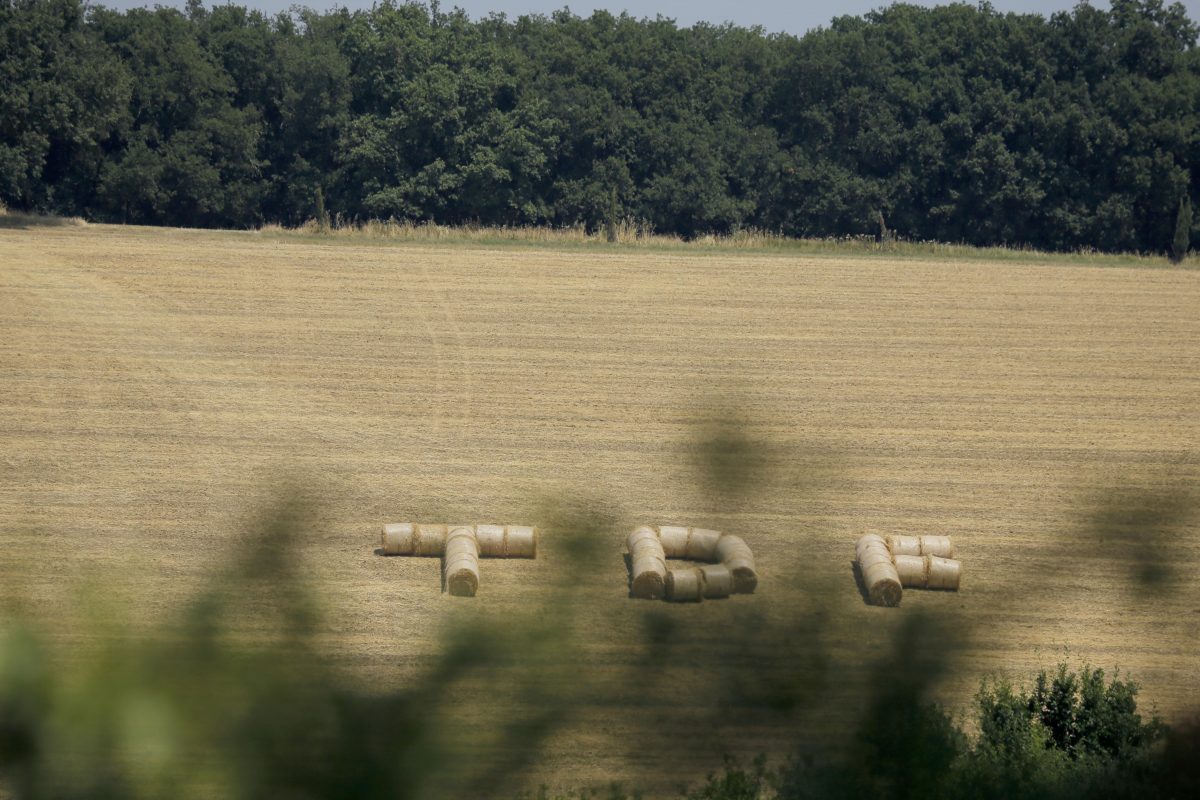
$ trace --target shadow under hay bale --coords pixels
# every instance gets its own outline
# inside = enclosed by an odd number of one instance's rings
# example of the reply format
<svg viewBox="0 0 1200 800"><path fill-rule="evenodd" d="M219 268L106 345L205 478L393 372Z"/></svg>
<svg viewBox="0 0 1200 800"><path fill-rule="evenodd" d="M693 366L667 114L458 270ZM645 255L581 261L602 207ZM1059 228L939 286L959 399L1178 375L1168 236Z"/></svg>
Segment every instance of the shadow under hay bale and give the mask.
<svg viewBox="0 0 1200 800"><path fill-rule="evenodd" d="M864 604L871 605L870 597L865 584L860 566L856 560L851 560L850 562L853 578L857 589Z"/></svg>

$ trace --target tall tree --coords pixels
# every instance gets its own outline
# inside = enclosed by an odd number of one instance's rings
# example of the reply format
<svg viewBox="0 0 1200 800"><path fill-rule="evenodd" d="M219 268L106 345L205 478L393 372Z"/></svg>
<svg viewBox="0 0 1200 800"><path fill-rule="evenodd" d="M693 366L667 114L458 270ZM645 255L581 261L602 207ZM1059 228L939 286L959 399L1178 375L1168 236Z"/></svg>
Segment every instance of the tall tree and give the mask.
<svg viewBox="0 0 1200 800"><path fill-rule="evenodd" d="M271 220L293 225L315 216L320 196L329 214L343 219L398 218L454 223L583 225L593 230L624 218L687 237L751 226L799 236L868 235L878 231L880 214L899 237L1074 249L1168 251L1178 225L1178 198L1200 195L1200 56L1196 27L1179 4L1150 0L1115 0L1107 11L1084 3L1053 16L1001 13L986 3L928 8L899 3L795 37L726 25L679 28L673 21L604 13L471 19L458 10L387 0L365 10L291 11L271 17L234 5L114 11L73 0L0 0L0 199L8 204L141 223L247 227Z"/></svg>
<svg viewBox="0 0 1200 800"><path fill-rule="evenodd" d="M100 141L127 122L131 77L86 27L81 0L0 0L0 200L15 208L77 212L81 210L72 197L58 196L76 184L94 181L101 162Z"/></svg>

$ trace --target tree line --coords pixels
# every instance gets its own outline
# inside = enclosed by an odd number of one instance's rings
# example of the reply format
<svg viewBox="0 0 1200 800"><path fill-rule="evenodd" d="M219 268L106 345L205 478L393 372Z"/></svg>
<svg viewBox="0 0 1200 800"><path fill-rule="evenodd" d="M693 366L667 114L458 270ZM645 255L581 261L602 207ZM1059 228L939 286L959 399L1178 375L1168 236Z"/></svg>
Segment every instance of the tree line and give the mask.
<svg viewBox="0 0 1200 800"><path fill-rule="evenodd" d="M237 5L115 10L75 0L0 0L0 201L12 208L84 216L93 220L180 226L252 227L271 222L293 225L326 213L350 220L392 218L453 224L588 226L630 219L685 237L752 227L800 237L895 233L915 239L1046 248L1162 252L1200 240L1200 220L1191 220L1191 198L1200 197L1200 53L1197 28L1180 4L1149 0L1114 0L1107 10L1085 4L1048 16L997 12L989 3L928 8L899 4L860 16L843 16L800 37L726 25L677 26L673 21L608 14L470 18L461 10L385 1L366 11L299 9L271 17Z"/></svg>

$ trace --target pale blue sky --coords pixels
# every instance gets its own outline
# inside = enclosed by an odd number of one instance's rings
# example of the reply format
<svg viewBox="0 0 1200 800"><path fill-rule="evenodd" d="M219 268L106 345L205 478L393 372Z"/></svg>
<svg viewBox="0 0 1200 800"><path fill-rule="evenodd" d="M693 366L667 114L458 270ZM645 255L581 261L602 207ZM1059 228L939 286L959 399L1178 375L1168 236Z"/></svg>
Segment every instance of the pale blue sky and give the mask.
<svg viewBox="0 0 1200 800"><path fill-rule="evenodd" d="M879 0L839 0L835 2L809 3L781 2L777 0L743 0L735 3L710 0L619 0L592 2L567 2L556 0L443 0L443 9L461 7L475 19L496 10L512 17L530 13L548 13L567 6L576 14L587 16L596 8L605 8L615 12L626 10L638 17L661 15L675 19L683 27L702 20L715 23L730 22L747 27L760 25L769 31L781 31L799 34L811 28L828 24L833 17L844 14L858 14L888 4ZM295 4L292 0L236 0L238 4L273 13L295 5L305 5L321 10L336 6L359 8L373 6L373 0L312 0ZM1046 14L1072 8L1076 0L994 0L992 5L999 11L1035 12ZM145 0L95 0L99 4L119 8L150 5L182 5L183 0L160 0L156 3ZM1200 20L1200 0L1187 0L1184 4L1192 21ZM1108 3L1101 0L1091 4L1107 9ZM920 5L936 5L932 1Z"/></svg>

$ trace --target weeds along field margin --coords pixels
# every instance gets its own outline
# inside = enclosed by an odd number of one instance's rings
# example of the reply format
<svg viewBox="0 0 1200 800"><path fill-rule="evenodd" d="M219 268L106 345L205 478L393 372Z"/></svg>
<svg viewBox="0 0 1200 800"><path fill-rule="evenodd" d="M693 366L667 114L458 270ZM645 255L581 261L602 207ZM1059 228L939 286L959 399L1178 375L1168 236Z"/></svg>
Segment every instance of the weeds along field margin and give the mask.
<svg viewBox="0 0 1200 800"><path fill-rule="evenodd" d="M1194 254L1173 266L1165 257L1132 253L1074 252L1054 253L1021 247L981 247L951 243L895 239L880 243L870 236L795 239L762 230L744 229L725 235L705 235L688 241L676 236L656 233L643 226L628 222L617 225L610 240L605 230L591 233L582 228L454 226L391 220L359 223L336 223L323 227L313 221L291 229L272 223L253 232L266 236L296 236L328 241L373 242L394 244L428 243L506 247L540 247L599 250L636 248L653 252L686 251L690 256L736 252L786 255L792 257L810 255L857 258L876 257L895 260L938 259L1085 264L1089 266L1131 266L1186 269L1200 268L1200 257Z"/></svg>

